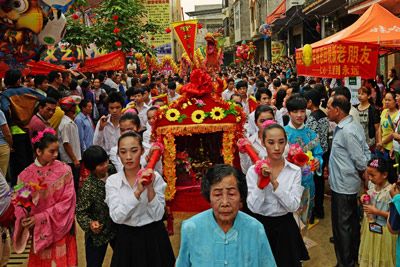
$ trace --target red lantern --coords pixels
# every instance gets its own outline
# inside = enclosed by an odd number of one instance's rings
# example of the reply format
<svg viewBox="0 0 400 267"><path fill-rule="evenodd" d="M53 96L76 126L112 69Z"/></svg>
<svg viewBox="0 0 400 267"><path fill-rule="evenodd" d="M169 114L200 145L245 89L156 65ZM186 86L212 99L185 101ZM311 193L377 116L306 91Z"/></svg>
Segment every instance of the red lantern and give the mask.
<svg viewBox="0 0 400 267"><path fill-rule="evenodd" d="M113 32L115 33L113 34L117 34L121 31L120 30L119 28L114 28Z"/></svg>
<svg viewBox="0 0 400 267"><path fill-rule="evenodd" d="M171 33L171 29L169 27L165 29L165 31L167 34Z"/></svg>
<svg viewBox="0 0 400 267"><path fill-rule="evenodd" d="M120 42L119 40L115 42L115 44L117 47L121 47L122 44L121 41Z"/></svg>
<svg viewBox="0 0 400 267"><path fill-rule="evenodd" d="M76 20L79 19L79 15L75 13L73 14L72 15L72 19Z"/></svg>
<svg viewBox="0 0 400 267"><path fill-rule="evenodd" d="M204 26L200 23L197 24L198 29L202 29L203 27Z"/></svg>
<svg viewBox="0 0 400 267"><path fill-rule="evenodd" d="M113 15L113 17L112 17L114 21L116 21L120 18L119 17L118 15Z"/></svg>

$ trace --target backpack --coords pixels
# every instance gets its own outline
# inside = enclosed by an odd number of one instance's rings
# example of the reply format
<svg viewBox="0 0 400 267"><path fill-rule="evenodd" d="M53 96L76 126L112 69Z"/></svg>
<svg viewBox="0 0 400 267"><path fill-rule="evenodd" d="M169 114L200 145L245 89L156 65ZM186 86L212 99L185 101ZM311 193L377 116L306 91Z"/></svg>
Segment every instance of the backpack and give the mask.
<svg viewBox="0 0 400 267"><path fill-rule="evenodd" d="M26 128L34 114L35 108L40 100L44 99L45 97L39 93L32 89L24 87L19 87L15 88L9 88L0 94L0 108L4 113L6 117L8 125L16 125L22 128Z"/></svg>

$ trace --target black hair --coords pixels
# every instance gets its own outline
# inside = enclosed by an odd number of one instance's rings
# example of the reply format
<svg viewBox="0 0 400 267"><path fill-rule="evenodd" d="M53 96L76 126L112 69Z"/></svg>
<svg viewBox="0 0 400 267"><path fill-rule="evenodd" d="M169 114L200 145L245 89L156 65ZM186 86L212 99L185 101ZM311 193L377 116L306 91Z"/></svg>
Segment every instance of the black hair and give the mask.
<svg viewBox="0 0 400 267"><path fill-rule="evenodd" d="M38 106L38 107L42 107L42 108L46 106L46 104L50 104L57 105L57 101L53 98L49 97L45 97L45 98L40 100Z"/></svg>
<svg viewBox="0 0 400 267"><path fill-rule="evenodd" d="M151 89L149 86L143 86L141 87L143 91L143 94L147 92L150 93Z"/></svg>
<svg viewBox="0 0 400 267"><path fill-rule="evenodd" d="M291 82L289 87L292 88L292 93L299 93L300 91L300 86L298 82L294 81L292 82Z"/></svg>
<svg viewBox="0 0 400 267"><path fill-rule="evenodd" d="M240 89L242 87L246 87L247 90L247 82L240 80L242 81L238 81L236 85L236 89Z"/></svg>
<svg viewBox="0 0 400 267"><path fill-rule="evenodd" d="M106 76L102 73L99 73L97 77L100 81L102 84L104 81Z"/></svg>
<svg viewBox="0 0 400 267"><path fill-rule="evenodd" d="M261 88L265 87L265 82L260 80L256 82L256 88Z"/></svg>
<svg viewBox="0 0 400 267"><path fill-rule="evenodd" d="M247 196L247 184L244 175L239 172L233 167L227 164L216 164L207 170L207 171L201 182L201 191L202 195L206 198L209 203L210 200L211 187L216 184L222 181L226 177L232 175L236 178L238 189L242 203L246 202Z"/></svg>
<svg viewBox="0 0 400 267"><path fill-rule="evenodd" d="M233 78L229 78L228 80L227 78L227 84L231 83L229 82L234 82L234 79Z"/></svg>
<svg viewBox="0 0 400 267"><path fill-rule="evenodd" d="M314 106L319 107L321 102L321 96L320 92L316 89L311 89L304 92L304 96L307 101L310 100Z"/></svg>
<svg viewBox="0 0 400 267"><path fill-rule="evenodd" d="M58 138L54 135L50 133L44 133L43 137L38 142L34 143L33 144L34 151L36 151L36 149L43 151L51 144L57 142L58 142ZM35 130L32 135L32 137L36 137L38 134L37 130L36 132Z"/></svg>
<svg viewBox="0 0 400 267"><path fill-rule="evenodd" d="M143 149L142 138L138 133L132 131L128 131L130 132L127 132L123 134L119 137L117 145L118 145L118 151L119 153L120 144L121 140L127 138L127 137L131 137L136 138L139 142L140 145Z"/></svg>
<svg viewBox="0 0 400 267"><path fill-rule="evenodd" d="M138 130L141 126L140 121L140 119L138 115L131 112L126 112L120 117L119 122L120 123L126 121L130 121L134 123L138 128Z"/></svg>
<svg viewBox="0 0 400 267"><path fill-rule="evenodd" d="M283 103L286 96L286 90L278 90L278 92L276 94L276 100L275 105L278 110L282 108L283 107Z"/></svg>
<svg viewBox="0 0 400 267"><path fill-rule="evenodd" d="M257 106L257 107L255 111L254 118L256 123L258 119L261 114L262 113L266 112L270 112L273 116L274 118L275 116L273 108L267 105L261 105Z"/></svg>
<svg viewBox="0 0 400 267"><path fill-rule="evenodd" d="M111 70L110 70L106 72L107 77L110 78L115 74L115 71Z"/></svg>
<svg viewBox="0 0 400 267"><path fill-rule="evenodd" d="M22 77L22 74L20 70L16 69L10 69L6 71L4 78L4 82L5 86L16 86L18 82Z"/></svg>
<svg viewBox="0 0 400 267"><path fill-rule="evenodd" d="M86 89L89 88L90 84L90 81L86 80L83 80L81 83L81 87L82 89Z"/></svg>
<svg viewBox="0 0 400 267"><path fill-rule="evenodd" d="M321 97L321 105L324 109L325 108L327 107L328 95L327 91L323 84L319 83L318 83L314 85L314 89L318 91L320 93Z"/></svg>
<svg viewBox="0 0 400 267"><path fill-rule="evenodd" d="M87 107L88 103L91 103L91 101L87 99L82 99L80 103L79 102L79 107L81 111L82 109Z"/></svg>
<svg viewBox="0 0 400 267"><path fill-rule="evenodd" d="M289 97L289 98L286 102L286 107L289 113L290 112L298 110L305 110L307 107L307 101L305 98L298 94L293 94L293 95Z"/></svg>
<svg viewBox="0 0 400 267"><path fill-rule="evenodd" d="M280 125L276 123L272 124L271 124L267 126L263 129L262 137L263 139L263 144L266 137L267 132L272 129L280 129L284 134L285 141L287 142L288 138L287 140L287 135L285 129Z"/></svg>
<svg viewBox="0 0 400 267"><path fill-rule="evenodd" d="M37 75L36 77L35 75L34 81L34 85L35 87L39 87L45 80L48 80L47 76L43 75Z"/></svg>
<svg viewBox="0 0 400 267"><path fill-rule="evenodd" d="M259 88L255 94L255 97L257 101L260 101L262 96L262 94L266 94L269 98L272 98L272 92L267 88L262 88L264 87L260 88Z"/></svg>
<svg viewBox="0 0 400 267"><path fill-rule="evenodd" d="M124 101L125 103L123 96L119 93L121 92L111 92L108 96L105 102L106 102L106 104L107 108L109 104L112 103L119 102L121 105L121 107L124 107Z"/></svg>
<svg viewBox="0 0 400 267"><path fill-rule="evenodd" d="M52 83L53 82L58 78L62 77L60 72L58 71L51 71L48 75L48 79L49 83Z"/></svg>
<svg viewBox="0 0 400 267"><path fill-rule="evenodd" d="M142 88L134 88L134 90L132 92L132 96L139 94L144 95L144 89Z"/></svg>
<svg viewBox="0 0 400 267"><path fill-rule="evenodd" d="M273 82L273 86L278 88L279 87L281 86L281 81L278 79L274 79Z"/></svg>
<svg viewBox="0 0 400 267"><path fill-rule="evenodd" d="M351 104L349 100L343 95L336 95L336 94L332 97L333 99L331 106L335 108L337 107L341 110L346 114L349 114L351 108Z"/></svg>
<svg viewBox="0 0 400 267"><path fill-rule="evenodd" d="M141 84L145 84L149 79L147 76L143 76L140 80L140 82Z"/></svg>
<svg viewBox="0 0 400 267"><path fill-rule="evenodd" d="M337 86L339 87L335 87L333 90L335 93L335 95L341 95L345 96L350 102L351 96L350 90L346 87L342 86Z"/></svg>
<svg viewBox="0 0 400 267"><path fill-rule="evenodd" d="M175 90L176 88L176 83L174 82L169 82L168 85L168 89Z"/></svg>
<svg viewBox="0 0 400 267"><path fill-rule="evenodd" d="M381 173L385 173L385 172L389 173L390 169L390 165L388 161L382 158L376 157L369 160L367 166L370 167L375 168ZM376 164L377 162L377 166L376 168Z"/></svg>
<svg viewBox="0 0 400 267"><path fill-rule="evenodd" d="M159 107L153 106L152 106L146 111L146 115L149 111L158 110L159 110Z"/></svg>
<svg viewBox="0 0 400 267"><path fill-rule="evenodd" d="M76 79L72 79L70 84L69 86L71 91L73 91L77 89L78 85L78 81Z"/></svg>
<svg viewBox="0 0 400 267"><path fill-rule="evenodd" d="M97 166L105 162L109 159L107 154L105 150L100 146L96 145L92 145L83 152L82 159L84 164L86 168L93 172L95 170Z"/></svg>
<svg viewBox="0 0 400 267"><path fill-rule="evenodd" d="M65 72L61 72L61 75L63 79L65 79L69 76L71 76L71 73L68 71L63 71Z"/></svg>

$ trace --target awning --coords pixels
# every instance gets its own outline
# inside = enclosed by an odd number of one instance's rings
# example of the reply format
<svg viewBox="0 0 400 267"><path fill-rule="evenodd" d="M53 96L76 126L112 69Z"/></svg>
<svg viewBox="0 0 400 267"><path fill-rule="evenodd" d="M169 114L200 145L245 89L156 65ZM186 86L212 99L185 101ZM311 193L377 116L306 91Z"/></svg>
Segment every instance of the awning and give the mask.
<svg viewBox="0 0 400 267"><path fill-rule="evenodd" d="M385 8L389 10L394 14L400 14L400 6L398 2L399 1L387 0L374 0L356 1L352 0L349 4L348 11L349 14L362 14L372 5L376 3L378 3ZM356 2L353 5L352 2Z"/></svg>
<svg viewBox="0 0 400 267"><path fill-rule="evenodd" d="M329 14L333 12L338 9L342 8L346 4L346 0L317 0L306 6L302 10L304 14L311 15L324 15Z"/></svg>
<svg viewBox="0 0 400 267"><path fill-rule="evenodd" d="M285 16L286 10L286 0L283 0L270 15L267 16L266 21L267 24L273 24L275 20L276 20L282 17L283 16Z"/></svg>

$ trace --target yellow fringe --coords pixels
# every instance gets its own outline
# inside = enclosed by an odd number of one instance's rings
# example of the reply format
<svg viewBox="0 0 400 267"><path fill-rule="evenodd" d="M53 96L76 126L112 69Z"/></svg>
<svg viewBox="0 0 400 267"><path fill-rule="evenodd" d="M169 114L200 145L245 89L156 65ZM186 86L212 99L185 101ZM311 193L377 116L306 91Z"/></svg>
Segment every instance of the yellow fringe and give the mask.
<svg viewBox="0 0 400 267"><path fill-rule="evenodd" d="M209 133L221 131L234 131L236 128L236 123L223 123L221 124L208 124L186 125L182 125L166 126L158 127L156 131L158 136L159 135L164 135L170 133L177 135L188 135L202 133Z"/></svg>

